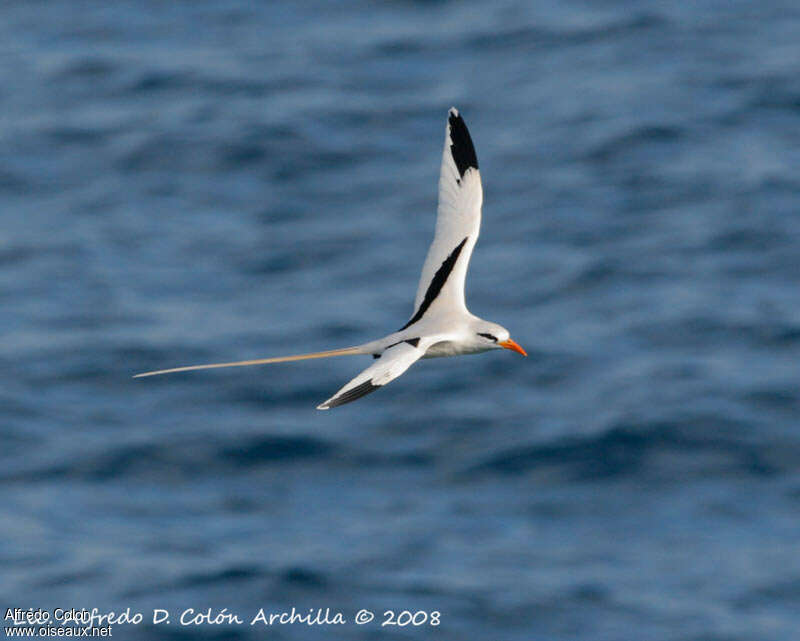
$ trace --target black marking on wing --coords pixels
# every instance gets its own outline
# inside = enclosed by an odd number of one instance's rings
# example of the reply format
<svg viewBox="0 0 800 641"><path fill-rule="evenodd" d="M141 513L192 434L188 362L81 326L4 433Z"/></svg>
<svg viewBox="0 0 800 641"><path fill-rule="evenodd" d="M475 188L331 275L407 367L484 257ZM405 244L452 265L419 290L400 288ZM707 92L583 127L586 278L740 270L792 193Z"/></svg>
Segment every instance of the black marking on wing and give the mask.
<svg viewBox="0 0 800 641"><path fill-rule="evenodd" d="M478 162L472 139L461 115L451 112L449 116L450 134L451 143L450 147L452 155L460 176L463 177L466 171L471 167L478 169Z"/></svg>
<svg viewBox="0 0 800 641"><path fill-rule="evenodd" d="M378 389L381 385L373 385L371 379L343 393L327 402L324 406L326 408L330 408L339 406L356 400Z"/></svg>
<svg viewBox="0 0 800 641"><path fill-rule="evenodd" d="M427 290L423 300L419 308L412 318L402 327L397 331L402 331L410 326L420 320L439 294L453 269L458 258L463 248L469 237L468 235L461 242L450 254L443 262L435 274Z"/></svg>
<svg viewBox="0 0 800 641"><path fill-rule="evenodd" d="M389 349L398 345L405 342L411 345L416 348L420 340L420 337L399 341L395 343L388 345L384 350L384 352ZM373 358L379 358L381 355L373 354Z"/></svg>
<svg viewBox="0 0 800 641"><path fill-rule="evenodd" d="M381 354L372 354L374 360L375 359L379 359L381 356Z"/></svg>

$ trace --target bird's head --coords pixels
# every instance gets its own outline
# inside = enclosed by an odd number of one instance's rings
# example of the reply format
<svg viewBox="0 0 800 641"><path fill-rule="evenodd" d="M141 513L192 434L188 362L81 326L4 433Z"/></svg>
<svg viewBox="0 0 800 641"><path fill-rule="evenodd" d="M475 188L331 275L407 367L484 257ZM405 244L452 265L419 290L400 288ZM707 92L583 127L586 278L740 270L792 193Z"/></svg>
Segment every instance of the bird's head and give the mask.
<svg viewBox="0 0 800 641"><path fill-rule="evenodd" d="M511 339L509 331L500 325L481 320L479 324L474 327L475 335L475 339L480 345L486 349L493 349L500 348L509 349L527 357L527 354L521 346Z"/></svg>

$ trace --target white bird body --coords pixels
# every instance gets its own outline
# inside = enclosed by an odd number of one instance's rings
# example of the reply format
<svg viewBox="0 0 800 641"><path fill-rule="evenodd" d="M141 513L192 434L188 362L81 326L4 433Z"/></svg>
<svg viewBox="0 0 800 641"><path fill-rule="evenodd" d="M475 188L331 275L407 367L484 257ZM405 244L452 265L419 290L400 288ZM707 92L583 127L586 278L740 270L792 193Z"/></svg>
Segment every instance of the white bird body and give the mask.
<svg viewBox="0 0 800 641"><path fill-rule="evenodd" d="M479 235L483 194L477 159L472 141L463 119L455 108L449 110L439 184L439 200L435 235L424 263L411 318L401 329L382 338L357 346L331 351L272 358L174 368L135 375L139 377L183 371L284 362L346 355L371 354L377 360L317 408L327 409L356 400L397 378L419 359L480 353L498 348L505 348L526 355L524 350L509 337L509 332L500 325L486 321L470 313L466 306L464 291L469 261Z"/></svg>

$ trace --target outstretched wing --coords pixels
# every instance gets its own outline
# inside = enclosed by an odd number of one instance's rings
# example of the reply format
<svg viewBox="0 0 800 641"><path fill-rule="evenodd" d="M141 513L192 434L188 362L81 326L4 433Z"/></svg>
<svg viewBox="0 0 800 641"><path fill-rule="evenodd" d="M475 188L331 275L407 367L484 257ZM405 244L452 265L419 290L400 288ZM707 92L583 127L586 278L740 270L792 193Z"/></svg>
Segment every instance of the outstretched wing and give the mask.
<svg viewBox="0 0 800 641"><path fill-rule="evenodd" d="M317 407L317 409L325 410L354 401L372 392L403 374L412 364L424 355L426 348L418 346L420 341L417 339L413 341L404 341L386 349L378 360L345 385L333 396Z"/></svg>
<svg viewBox="0 0 800 641"><path fill-rule="evenodd" d="M476 153L468 130L462 117L454 107L449 111L439 184L439 199L435 235L424 264L416 296L414 314L402 329L409 327L426 315L440 309L466 309L464 287L467 270L472 251L479 235L483 194Z"/></svg>

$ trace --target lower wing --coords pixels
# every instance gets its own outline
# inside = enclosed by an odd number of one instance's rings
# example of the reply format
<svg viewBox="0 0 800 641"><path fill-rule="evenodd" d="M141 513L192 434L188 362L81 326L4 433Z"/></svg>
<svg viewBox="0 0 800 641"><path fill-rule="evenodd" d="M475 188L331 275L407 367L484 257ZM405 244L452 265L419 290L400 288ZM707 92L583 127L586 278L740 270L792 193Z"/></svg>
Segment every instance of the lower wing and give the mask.
<svg viewBox="0 0 800 641"><path fill-rule="evenodd" d="M370 393L387 384L404 373L410 366L424 355L426 347L418 345L421 341L417 340L415 345L406 341L401 342L386 349L378 360L345 385L333 396L316 408L320 410L325 410L354 401Z"/></svg>

